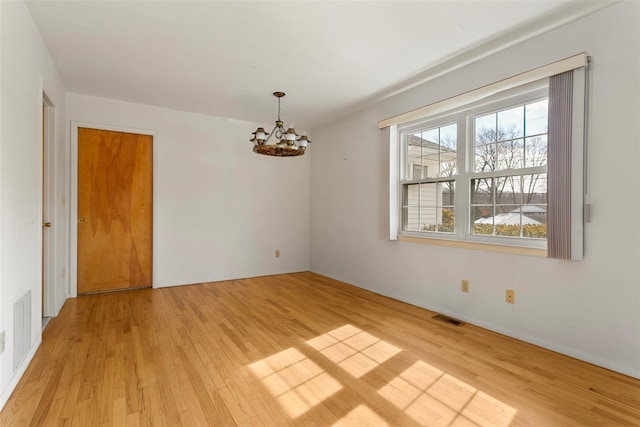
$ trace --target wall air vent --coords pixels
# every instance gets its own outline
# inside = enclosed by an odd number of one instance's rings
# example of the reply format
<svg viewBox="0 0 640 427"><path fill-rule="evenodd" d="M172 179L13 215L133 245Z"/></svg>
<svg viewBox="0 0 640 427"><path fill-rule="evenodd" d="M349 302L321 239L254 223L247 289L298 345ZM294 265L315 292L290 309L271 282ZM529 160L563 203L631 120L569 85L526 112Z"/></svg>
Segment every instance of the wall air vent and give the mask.
<svg viewBox="0 0 640 427"><path fill-rule="evenodd" d="M13 370L16 371L28 353L31 343L31 292L29 291L19 299L14 305L14 331L13 335L14 343L14 349Z"/></svg>
<svg viewBox="0 0 640 427"><path fill-rule="evenodd" d="M433 316L433 319L437 320L451 324L455 326L461 326L465 324L465 322L440 314Z"/></svg>

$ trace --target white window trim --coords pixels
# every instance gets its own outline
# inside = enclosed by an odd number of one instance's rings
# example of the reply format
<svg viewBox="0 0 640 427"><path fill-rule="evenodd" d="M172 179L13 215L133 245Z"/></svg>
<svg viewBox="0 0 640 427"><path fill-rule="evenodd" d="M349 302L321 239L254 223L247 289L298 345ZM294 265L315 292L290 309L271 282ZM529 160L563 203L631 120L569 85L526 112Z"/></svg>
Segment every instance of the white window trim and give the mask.
<svg viewBox="0 0 640 427"><path fill-rule="evenodd" d="M424 244L464 249L481 250L491 252L505 253L523 255L538 257L547 257L547 250L545 249L502 244L495 244L479 242L452 240L426 237L422 236L418 237L407 235L402 235L394 239L400 242Z"/></svg>
<svg viewBox="0 0 640 427"><path fill-rule="evenodd" d="M475 103L499 93L550 77L557 74L587 66L588 62L588 56L586 51L572 56L531 70L449 98L379 121L378 128L382 129L394 125L398 125L435 116L443 112L455 110L467 105Z"/></svg>

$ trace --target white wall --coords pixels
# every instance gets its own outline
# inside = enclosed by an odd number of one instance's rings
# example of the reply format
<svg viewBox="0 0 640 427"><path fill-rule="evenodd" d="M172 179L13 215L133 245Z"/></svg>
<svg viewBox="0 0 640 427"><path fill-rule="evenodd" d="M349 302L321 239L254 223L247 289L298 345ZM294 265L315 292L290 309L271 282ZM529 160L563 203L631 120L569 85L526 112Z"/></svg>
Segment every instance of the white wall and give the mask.
<svg viewBox="0 0 640 427"><path fill-rule="evenodd" d="M640 234L638 226L640 207L638 160L640 153L636 126L640 111L640 2L625 2L535 38L379 103L335 123L314 131L314 153L311 172L311 270L389 296L462 319L635 377L640 378ZM589 180L593 217L585 229L585 260L572 262L418 244L385 241L383 237L384 185L381 132L376 129L377 121L583 51L592 55L589 133ZM504 303L505 289L516 290L516 305ZM461 279L470 279L471 293L460 292Z"/></svg>
<svg viewBox="0 0 640 427"><path fill-rule="evenodd" d="M64 88L23 2L2 2L0 4L0 178L0 331L5 331L5 350L0 356L0 408L3 406L41 341L42 219L42 96L43 90L54 105L55 119L51 152L55 166L51 174L54 185L52 214L49 219L55 227L51 230L56 254L52 254L53 286L49 310L53 315L58 312L66 298L67 283L63 275L67 260L66 243L65 199L67 155ZM13 367L13 304L30 289L32 296L31 345L29 354L14 373Z"/></svg>
<svg viewBox="0 0 640 427"><path fill-rule="evenodd" d="M71 249L75 231L75 218L71 218L72 196L71 186L77 180L71 173L72 146L69 133L71 121L121 128L143 129L154 132L154 286L159 287L309 270L310 154L292 160L255 155L248 140L257 124L65 93L64 88L23 2L0 2L1 32L0 109L0 331L5 331L6 350L0 355L0 410L9 397L41 341L40 306L41 302L42 202L42 92L54 105L53 141L49 151L53 168L49 174L53 189L51 222L54 252L50 254L53 282L49 313L57 314L67 297L75 292L75 284L68 280L76 259ZM13 304L30 289L32 293L31 346L29 354L17 370L13 371ZM280 250L280 258L275 259L275 250Z"/></svg>
<svg viewBox="0 0 640 427"><path fill-rule="evenodd" d="M161 287L309 270L310 153L296 158L276 158L254 154L249 139L257 124L68 93L68 120L120 127L154 131L154 263L153 287ZM275 258L275 250L280 250L280 258Z"/></svg>

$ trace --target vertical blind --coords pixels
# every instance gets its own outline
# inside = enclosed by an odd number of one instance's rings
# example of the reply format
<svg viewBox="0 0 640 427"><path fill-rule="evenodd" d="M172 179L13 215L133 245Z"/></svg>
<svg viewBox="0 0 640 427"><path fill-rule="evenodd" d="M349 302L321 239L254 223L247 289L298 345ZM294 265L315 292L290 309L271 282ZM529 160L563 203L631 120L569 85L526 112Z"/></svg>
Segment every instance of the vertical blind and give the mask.
<svg viewBox="0 0 640 427"><path fill-rule="evenodd" d="M548 258L571 259L571 205L570 201L571 191L571 182L572 112L573 72L570 71L550 77L549 82L548 146L548 222L547 226L548 242Z"/></svg>
<svg viewBox="0 0 640 427"><path fill-rule="evenodd" d="M585 70L569 71L549 77L548 151L548 212L547 237L548 257L567 260L578 260L583 258L584 194L585 187L584 176L584 139L585 109Z"/></svg>

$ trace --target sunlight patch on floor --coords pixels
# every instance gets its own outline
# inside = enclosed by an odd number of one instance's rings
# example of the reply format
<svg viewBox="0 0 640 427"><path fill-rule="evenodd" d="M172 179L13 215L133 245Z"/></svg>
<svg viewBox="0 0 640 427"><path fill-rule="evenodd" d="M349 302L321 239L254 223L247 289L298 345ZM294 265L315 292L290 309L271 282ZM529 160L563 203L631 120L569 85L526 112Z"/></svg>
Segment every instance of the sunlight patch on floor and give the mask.
<svg viewBox="0 0 640 427"><path fill-rule="evenodd" d="M305 342L310 346L357 378L361 377L403 350L351 325L346 325Z"/></svg>
<svg viewBox="0 0 640 427"><path fill-rule="evenodd" d="M365 426L385 427L389 425L385 420L364 404L359 405L338 421L331 426L334 427L342 427Z"/></svg>
<svg viewBox="0 0 640 427"><path fill-rule="evenodd" d="M508 427L515 416L517 410L422 360L418 360L377 390L378 395L384 398L405 415L422 425ZM250 370L261 380L266 388L291 418L297 418L343 389L343 385L296 348L290 348L249 365ZM402 349L348 324L306 341L309 346L356 378L361 378L401 352ZM385 426L397 418L387 420L363 403L353 402L353 409L337 422L333 426L347 426L368 425Z"/></svg>
<svg viewBox="0 0 640 427"><path fill-rule="evenodd" d="M432 423L437 420L445 425L475 425L497 427L508 426L511 422L517 411L513 408L476 389L468 384L422 361L418 361L380 389L378 393L419 423Z"/></svg>
<svg viewBox="0 0 640 427"><path fill-rule="evenodd" d="M256 376L261 379L268 391L274 396L290 417L295 418L301 415L341 389L342 385L299 351L294 348L290 348L249 365L249 367Z"/></svg>

